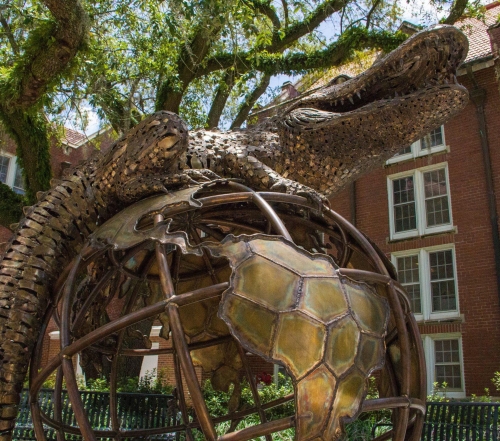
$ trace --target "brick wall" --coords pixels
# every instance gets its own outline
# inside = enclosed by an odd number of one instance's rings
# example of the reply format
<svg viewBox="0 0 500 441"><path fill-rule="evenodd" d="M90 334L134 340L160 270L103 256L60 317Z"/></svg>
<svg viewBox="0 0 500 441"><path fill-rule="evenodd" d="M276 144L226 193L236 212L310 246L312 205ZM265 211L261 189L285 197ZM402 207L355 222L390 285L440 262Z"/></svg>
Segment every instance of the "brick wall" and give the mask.
<svg viewBox="0 0 500 441"><path fill-rule="evenodd" d="M389 256L393 252L445 244L455 244L460 312L463 316L463 324L460 318L453 323L445 322L420 325L422 334L432 334L457 332L462 334L463 353L466 394L482 394L485 387L492 388L491 380L494 372L500 370L500 317L499 288L496 283L494 255L482 152L475 104L469 103L462 113L445 125L445 141L450 148L450 152L420 158L378 169L356 182L356 226L364 232ZM387 187L387 175L447 161L448 165L453 223L457 227L455 232L395 241L390 241ZM498 113L500 99L494 66L474 73L479 86L487 91L485 111L493 172L496 201L500 208L500 118ZM349 198L350 189L346 189L331 201L333 209L349 219L352 211ZM459 77L460 82L470 89L473 85L466 77Z"/></svg>

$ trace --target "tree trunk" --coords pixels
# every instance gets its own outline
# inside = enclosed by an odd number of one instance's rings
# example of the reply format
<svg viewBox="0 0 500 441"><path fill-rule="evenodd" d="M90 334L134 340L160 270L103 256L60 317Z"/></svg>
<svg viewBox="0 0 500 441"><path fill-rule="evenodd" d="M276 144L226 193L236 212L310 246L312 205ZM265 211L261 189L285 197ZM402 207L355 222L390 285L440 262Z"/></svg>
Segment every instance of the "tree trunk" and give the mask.
<svg viewBox="0 0 500 441"><path fill-rule="evenodd" d="M206 127L211 129L217 127L219 123L220 119L228 98L234 86L237 76L234 70L230 69L230 70L226 72L219 85L214 99L213 101L207 118Z"/></svg>
<svg viewBox="0 0 500 441"><path fill-rule="evenodd" d="M237 116L231 125L230 129L239 128L246 120L251 110L256 102L265 91L269 85L271 76L266 74L265 74L255 89L247 96L245 100L241 106Z"/></svg>
<svg viewBox="0 0 500 441"><path fill-rule="evenodd" d="M40 112L36 111L24 111L18 110L11 112L7 112L4 108L0 108L0 116L6 129L16 142L17 147L16 152L18 159L23 171L23 177L25 181L26 195L30 203L34 203L36 199L36 193L39 191L46 191L50 186L51 173L50 152L50 143L47 122L44 115Z"/></svg>

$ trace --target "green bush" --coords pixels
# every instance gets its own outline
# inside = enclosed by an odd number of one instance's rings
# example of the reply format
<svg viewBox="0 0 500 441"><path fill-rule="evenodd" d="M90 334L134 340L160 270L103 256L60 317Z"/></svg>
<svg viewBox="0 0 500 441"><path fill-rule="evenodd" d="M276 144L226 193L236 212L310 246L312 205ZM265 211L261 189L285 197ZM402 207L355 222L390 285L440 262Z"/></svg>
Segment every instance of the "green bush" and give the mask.
<svg viewBox="0 0 500 441"><path fill-rule="evenodd" d="M140 378L136 377L127 379L126 381L120 383L117 388L118 392L135 392L147 394L171 394L173 391L173 386L167 383L167 377L165 369L161 369L157 372L155 368L151 371L146 371L145 375Z"/></svg>
<svg viewBox="0 0 500 441"><path fill-rule="evenodd" d="M8 186L0 182L0 225L3 225L7 227L11 224L19 222L22 217L23 213L22 209L23 205L29 205L24 197L17 194Z"/></svg>
<svg viewBox="0 0 500 441"><path fill-rule="evenodd" d="M209 411L212 416L222 416L228 413L229 402L235 388L232 385L228 393L214 390L209 379L203 386L203 395ZM279 385L273 383L258 389L259 397L262 404L268 403L272 401L293 393L293 386L290 378L286 378L280 374L279 381ZM267 411L265 416L270 420L278 419L286 416L293 415L294 411L294 403L291 401ZM243 410L254 406L254 401L250 387L247 381L243 380L241 387L241 396L238 409Z"/></svg>
<svg viewBox="0 0 500 441"><path fill-rule="evenodd" d="M494 384L497 391L500 391L500 371L497 372L496 371L492 380L493 384Z"/></svg>
<svg viewBox="0 0 500 441"><path fill-rule="evenodd" d="M231 386L228 393L214 390L208 379L203 386L203 395L209 412L212 416L217 417L228 414L229 404L234 391L234 386ZM268 403L272 401L293 393L293 386L290 378L286 378L280 374L278 385L274 383L260 387L258 391L260 400L262 404ZM260 424L260 419L257 414L253 414L236 423L236 427L231 427L231 422L220 423L216 427L217 432L220 436L230 430L240 430L244 428L254 426ZM266 411L266 419L270 421L293 415L295 413L293 400L286 403ZM241 385L241 394L238 409L243 410L250 408L254 406L254 399L248 382L244 380ZM288 429L274 435L273 439L280 441L293 441L295 434L294 429ZM200 431L194 434L197 441L203 440L204 438ZM262 437L257 439L263 440L266 438Z"/></svg>

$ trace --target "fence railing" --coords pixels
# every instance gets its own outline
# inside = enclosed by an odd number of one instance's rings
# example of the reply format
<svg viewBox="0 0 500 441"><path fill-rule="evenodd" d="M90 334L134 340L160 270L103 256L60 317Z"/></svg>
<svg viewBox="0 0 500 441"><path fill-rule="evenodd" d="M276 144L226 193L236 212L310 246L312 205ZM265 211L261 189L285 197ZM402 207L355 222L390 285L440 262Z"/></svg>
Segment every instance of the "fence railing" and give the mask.
<svg viewBox="0 0 500 441"><path fill-rule="evenodd" d="M117 393L118 417L121 430L148 429L174 426L178 424L178 410L173 396L160 394ZM109 392L81 391L80 396L91 426L96 430L109 430L111 426L110 403ZM23 390L21 397L19 412L13 436L13 440L35 440L28 397L28 390ZM62 391L61 420L63 424L74 427L78 427L75 415L71 406L67 392ZM40 390L38 403L40 408L49 418L54 418L54 403L53 390ZM166 433L167 434L150 436L150 440L169 440L174 439L176 434ZM55 431L47 426L46 431L47 440L57 439ZM84 438L77 435L70 435L68 439L79 441Z"/></svg>
<svg viewBox="0 0 500 441"><path fill-rule="evenodd" d="M500 423L499 419L500 403L458 402L429 402L427 405L427 411L421 441L500 441Z"/></svg>
<svg viewBox="0 0 500 441"><path fill-rule="evenodd" d="M454 402L428 402L426 416L421 441L500 441L500 403ZM117 393L118 415L122 430L144 429L174 426L179 424L178 413L173 396L159 394ZM81 391L80 395L92 427L97 430L108 430L110 427L109 392ZM28 392L24 390L21 397L20 410L13 436L13 440L35 440L28 400ZM62 423L77 428L77 423L66 392L62 394ZM53 419L53 390L41 390L39 396L40 409ZM174 440L176 434L168 433L151 436L149 440ZM56 439L55 430L47 428L46 435L48 440ZM68 439L80 441L83 437L72 434ZM387 426L391 424L381 422L380 426Z"/></svg>

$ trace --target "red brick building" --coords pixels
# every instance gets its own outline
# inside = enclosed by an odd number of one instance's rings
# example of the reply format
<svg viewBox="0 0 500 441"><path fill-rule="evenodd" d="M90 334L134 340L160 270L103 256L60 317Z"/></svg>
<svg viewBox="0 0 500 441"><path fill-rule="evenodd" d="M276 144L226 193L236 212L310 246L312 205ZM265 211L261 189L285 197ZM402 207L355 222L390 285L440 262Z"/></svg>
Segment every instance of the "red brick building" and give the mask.
<svg viewBox="0 0 500 441"><path fill-rule="evenodd" d="M500 368L500 248L497 211L500 201L500 110L498 46L500 42L500 27L495 22L500 13L500 3L496 2L487 6L485 23L472 19L466 19L457 25L468 35L470 46L468 57L459 72L458 81L470 90L471 99L465 110L445 125L399 153L383 167L360 179L332 201L332 207L369 236L390 257L398 272L399 279L408 291L424 342L428 372L428 388L431 392L433 382L448 382L447 396L460 397L483 394L486 387L494 389L490 380Z"/></svg>

